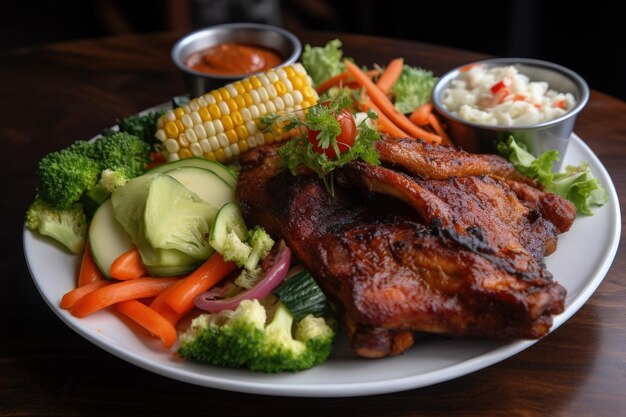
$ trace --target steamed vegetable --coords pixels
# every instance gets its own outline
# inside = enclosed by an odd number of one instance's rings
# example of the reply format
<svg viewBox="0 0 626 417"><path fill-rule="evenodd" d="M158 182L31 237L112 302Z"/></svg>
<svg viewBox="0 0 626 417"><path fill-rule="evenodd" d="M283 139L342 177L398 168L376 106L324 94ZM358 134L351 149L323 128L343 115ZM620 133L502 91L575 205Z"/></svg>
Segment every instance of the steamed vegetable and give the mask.
<svg viewBox="0 0 626 417"><path fill-rule="evenodd" d="M274 373L279 372L292 372L308 369L325 361L331 352L334 335L334 331L326 322L324 318L308 315L299 321L295 321L293 316L287 307L278 301L273 317L268 317L268 310L257 300L243 300L235 310L225 310L215 314L203 314L193 320L190 328L179 337L180 346L178 352L182 357L221 366L240 368L247 368L253 371Z"/></svg>
<svg viewBox="0 0 626 417"><path fill-rule="evenodd" d="M584 162L577 166L567 166L564 172L553 173L553 163L559 159L557 150L548 151L537 157L528 152L522 145L517 143L512 136L507 141L498 143L498 151L510 161L518 171L542 184L547 191L557 194L571 201L576 207L578 212L588 215L593 215L592 206L600 206L608 201L608 194L593 175L588 164Z"/></svg>
<svg viewBox="0 0 626 417"><path fill-rule="evenodd" d="M26 227L30 230L55 239L66 247L72 252L77 254L82 252L85 246L86 236L87 219L82 207L79 203L75 203L68 208L62 209L53 207L41 198L36 198L34 202L28 208L25 221Z"/></svg>

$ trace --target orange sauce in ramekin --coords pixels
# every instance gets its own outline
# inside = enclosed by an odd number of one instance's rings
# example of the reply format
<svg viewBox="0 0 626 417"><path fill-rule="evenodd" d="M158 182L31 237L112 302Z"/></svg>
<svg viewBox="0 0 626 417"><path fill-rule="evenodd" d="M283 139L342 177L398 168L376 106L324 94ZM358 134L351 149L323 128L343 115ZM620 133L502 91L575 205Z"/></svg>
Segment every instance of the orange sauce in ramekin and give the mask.
<svg viewBox="0 0 626 417"><path fill-rule="evenodd" d="M184 64L196 71L210 74L229 75L236 75L247 74L264 71L278 66L283 60L276 52L268 48L253 45L234 43L224 43L195 52L188 56Z"/></svg>

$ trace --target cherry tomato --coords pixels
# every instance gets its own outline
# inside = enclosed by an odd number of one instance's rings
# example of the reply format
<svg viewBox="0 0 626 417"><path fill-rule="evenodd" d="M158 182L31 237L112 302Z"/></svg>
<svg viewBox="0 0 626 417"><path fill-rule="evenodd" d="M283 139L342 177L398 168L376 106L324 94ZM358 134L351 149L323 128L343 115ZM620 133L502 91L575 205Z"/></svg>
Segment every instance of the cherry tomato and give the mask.
<svg viewBox="0 0 626 417"><path fill-rule="evenodd" d="M339 122L341 128L341 132L336 139L340 153L347 151L354 144L356 137L356 124L352 115L348 109L343 109L339 114L335 115L335 119ZM313 145L315 152L321 153L325 153L329 159L336 158L337 156L332 146L330 146L326 149L319 148L317 137L320 131L309 130L308 135L308 139Z"/></svg>

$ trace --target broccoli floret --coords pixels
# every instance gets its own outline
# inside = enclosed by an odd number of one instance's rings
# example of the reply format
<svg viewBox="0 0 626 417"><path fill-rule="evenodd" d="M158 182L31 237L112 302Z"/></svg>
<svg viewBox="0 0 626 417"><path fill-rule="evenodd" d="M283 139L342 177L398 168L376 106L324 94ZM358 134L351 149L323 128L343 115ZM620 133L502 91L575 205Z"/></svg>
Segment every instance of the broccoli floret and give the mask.
<svg viewBox="0 0 626 417"><path fill-rule="evenodd" d="M246 270L248 269L243 269L236 279L234 280L234 284L238 287L245 289L251 289L263 278L265 273L263 269L258 267L251 271Z"/></svg>
<svg viewBox="0 0 626 417"><path fill-rule="evenodd" d="M245 263L246 270L253 271L257 266L261 259L265 258L272 248L275 242L263 228L259 226L257 226L249 232L249 237L248 242L252 249Z"/></svg>
<svg viewBox="0 0 626 417"><path fill-rule="evenodd" d="M252 251L252 247L245 242L241 240L237 233L234 231L232 231L227 234L222 253L224 260L229 261L235 262L240 267L245 264L248 257Z"/></svg>
<svg viewBox="0 0 626 417"><path fill-rule="evenodd" d="M91 157L100 164L101 169L125 170L131 178L141 175L144 171L144 167L150 160L150 145L140 139L136 136L123 132L119 132L99 139L92 144Z"/></svg>
<svg viewBox="0 0 626 417"><path fill-rule="evenodd" d="M101 175L98 184L100 186L110 194L116 189L125 185L129 180L133 178L130 173L128 169L121 168L116 170L107 168L101 172Z"/></svg>
<svg viewBox="0 0 626 417"><path fill-rule="evenodd" d="M165 110L154 112L150 112L143 115L133 115L125 118L119 119L117 121L120 132L125 132L136 136L142 140L150 144L156 142L155 134L157 129L157 121L165 112Z"/></svg>
<svg viewBox="0 0 626 417"><path fill-rule="evenodd" d="M96 184L101 169L98 163L70 147L70 148L48 154L41 159L38 165L36 174L37 182L37 190L39 197L54 207L60 209L68 209L79 200L84 192Z"/></svg>
<svg viewBox="0 0 626 417"><path fill-rule="evenodd" d="M28 229L53 238L61 243L74 253L78 254L82 252L85 246L87 222L85 214L81 205L77 203L66 209L58 209L53 207L40 198L36 198L26 212L26 225Z"/></svg>
<svg viewBox="0 0 626 417"><path fill-rule="evenodd" d="M179 353L183 357L216 365L239 368L244 367L253 371L270 373L283 372L293 372L308 369L325 361L330 354L335 333L323 318L307 316L293 326L294 318L288 309L279 301L270 323L265 325L267 313L265 307L257 300L246 300L241 302L235 311L224 311L220 313L202 315L195 319L188 331L181 335Z"/></svg>

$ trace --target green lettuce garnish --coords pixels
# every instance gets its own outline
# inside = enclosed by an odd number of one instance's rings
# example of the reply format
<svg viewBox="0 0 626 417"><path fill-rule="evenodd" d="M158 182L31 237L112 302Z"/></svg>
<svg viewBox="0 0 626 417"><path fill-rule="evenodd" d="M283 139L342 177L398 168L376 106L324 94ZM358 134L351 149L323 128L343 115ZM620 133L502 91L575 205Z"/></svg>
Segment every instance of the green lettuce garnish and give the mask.
<svg viewBox="0 0 626 417"><path fill-rule="evenodd" d="M497 147L499 152L511 162L518 171L544 186L545 190L559 195L571 201L575 206L578 212L587 215L593 215L592 206L600 206L608 201L608 193L599 183L592 173L587 162L583 162L577 166L567 166L563 172L552 173L553 163L559 159L557 150L553 150L545 152L537 157L528 152L523 145L516 142L512 136L507 141L498 143Z"/></svg>
<svg viewBox="0 0 626 417"><path fill-rule="evenodd" d="M394 106L399 112L404 114L411 113L420 106L431 99L432 91L438 79L439 78L433 76L432 72L419 68L404 65L402 73L391 89L392 94L396 97Z"/></svg>
<svg viewBox="0 0 626 417"><path fill-rule="evenodd" d="M317 85L333 76L337 75L345 70L345 66L343 60L342 42L338 39L330 40L324 47L316 47L306 44L301 59L303 65L312 79L315 85Z"/></svg>

